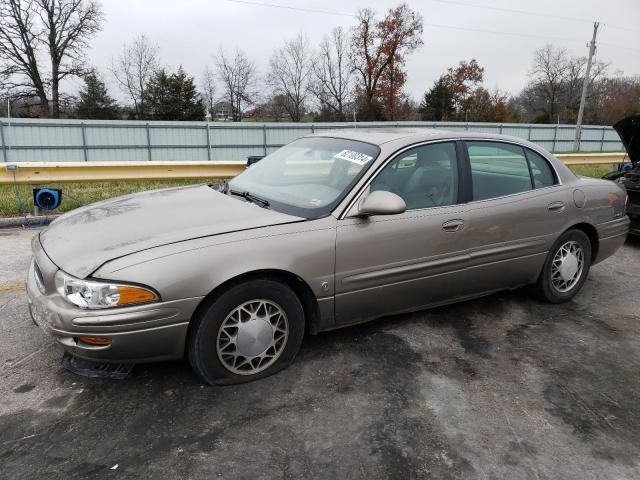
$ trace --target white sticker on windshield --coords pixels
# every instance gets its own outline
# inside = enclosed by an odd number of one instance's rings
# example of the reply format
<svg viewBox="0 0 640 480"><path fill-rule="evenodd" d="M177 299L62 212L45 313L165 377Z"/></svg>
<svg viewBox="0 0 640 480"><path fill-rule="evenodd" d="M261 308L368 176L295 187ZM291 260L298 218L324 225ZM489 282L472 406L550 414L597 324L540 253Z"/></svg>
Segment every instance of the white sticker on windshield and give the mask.
<svg viewBox="0 0 640 480"><path fill-rule="evenodd" d="M335 155L335 158L345 160L359 165L363 165L372 160L374 157L355 151L347 150L345 149Z"/></svg>

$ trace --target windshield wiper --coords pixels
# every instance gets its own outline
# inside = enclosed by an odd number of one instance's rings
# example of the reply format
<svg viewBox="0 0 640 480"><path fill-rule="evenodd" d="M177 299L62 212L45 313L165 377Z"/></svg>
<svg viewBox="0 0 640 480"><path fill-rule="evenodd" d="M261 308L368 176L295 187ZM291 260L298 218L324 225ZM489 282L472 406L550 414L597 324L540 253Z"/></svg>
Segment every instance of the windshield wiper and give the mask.
<svg viewBox="0 0 640 480"><path fill-rule="evenodd" d="M269 201L253 194L247 191L243 192L234 190L229 188L228 192L229 194L239 196L252 203L254 203L264 208L269 208L270 204Z"/></svg>

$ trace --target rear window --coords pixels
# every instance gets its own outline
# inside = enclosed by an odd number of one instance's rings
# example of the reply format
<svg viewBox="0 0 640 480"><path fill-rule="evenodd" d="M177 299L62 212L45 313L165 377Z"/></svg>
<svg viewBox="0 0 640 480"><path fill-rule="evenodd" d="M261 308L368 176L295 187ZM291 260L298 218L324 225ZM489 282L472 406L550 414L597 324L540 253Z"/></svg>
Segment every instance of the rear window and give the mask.
<svg viewBox="0 0 640 480"><path fill-rule="evenodd" d="M535 188L541 188L555 185L557 182L553 171L547 160L537 153L530 149L526 149L526 155L530 165Z"/></svg>
<svg viewBox="0 0 640 480"><path fill-rule="evenodd" d="M480 141L478 142L466 142L470 161L473 189L473 200L481 200L499 197L531 190L532 186L531 178L526 156L522 147L505 143Z"/></svg>

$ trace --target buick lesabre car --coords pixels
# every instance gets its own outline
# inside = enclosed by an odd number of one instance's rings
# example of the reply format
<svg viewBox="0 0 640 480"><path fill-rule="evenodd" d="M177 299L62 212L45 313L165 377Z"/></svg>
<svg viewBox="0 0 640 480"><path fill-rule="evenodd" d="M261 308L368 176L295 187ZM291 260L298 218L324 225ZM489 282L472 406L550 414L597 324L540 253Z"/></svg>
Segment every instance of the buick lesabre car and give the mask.
<svg viewBox="0 0 640 480"><path fill-rule="evenodd" d="M183 187L136 194L90 205L62 216L33 239L33 260L27 282L31 314L74 357L105 362L145 362L187 358L194 371L209 384L232 384L261 378L283 369L294 360L304 336L402 312L409 312L530 285L537 294L553 304L568 301L582 288L591 266L612 255L624 242L630 220L625 214L626 193L612 181L577 177L558 160L535 144L509 137L425 130L353 130L306 136L272 153L220 189L205 185Z"/></svg>

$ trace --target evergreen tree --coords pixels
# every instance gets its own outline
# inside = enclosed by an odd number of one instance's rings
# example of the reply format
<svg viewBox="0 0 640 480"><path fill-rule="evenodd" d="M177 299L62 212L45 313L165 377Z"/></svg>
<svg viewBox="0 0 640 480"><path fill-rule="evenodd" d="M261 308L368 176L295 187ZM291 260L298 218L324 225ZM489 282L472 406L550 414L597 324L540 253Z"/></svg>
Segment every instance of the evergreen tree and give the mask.
<svg viewBox="0 0 640 480"><path fill-rule="evenodd" d="M194 78L190 76L180 67L176 73L169 73L163 68L156 71L150 81L147 96L147 107L153 120L176 120L180 121L203 120L205 116L204 108L200 96L197 91Z"/></svg>
<svg viewBox="0 0 640 480"><path fill-rule="evenodd" d="M79 100L76 104L72 114L74 118L91 119L116 119L120 118L120 109L116 102L108 93L105 83L100 79L95 71L89 71L83 78L85 84L79 93Z"/></svg>
<svg viewBox="0 0 640 480"><path fill-rule="evenodd" d="M451 117L454 112L454 96L442 78L440 78L428 92L426 92L419 108L423 120L434 120L438 121L447 120Z"/></svg>

